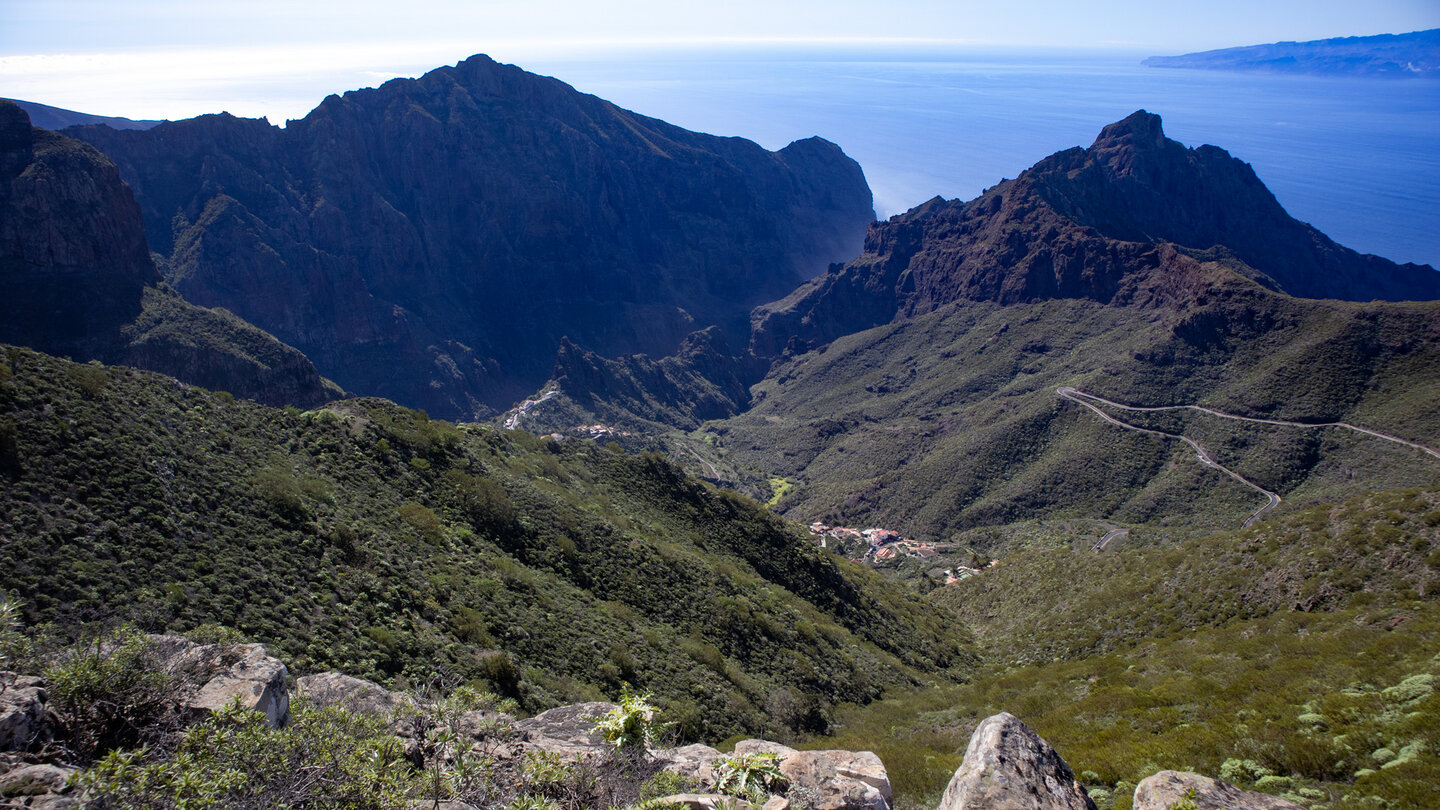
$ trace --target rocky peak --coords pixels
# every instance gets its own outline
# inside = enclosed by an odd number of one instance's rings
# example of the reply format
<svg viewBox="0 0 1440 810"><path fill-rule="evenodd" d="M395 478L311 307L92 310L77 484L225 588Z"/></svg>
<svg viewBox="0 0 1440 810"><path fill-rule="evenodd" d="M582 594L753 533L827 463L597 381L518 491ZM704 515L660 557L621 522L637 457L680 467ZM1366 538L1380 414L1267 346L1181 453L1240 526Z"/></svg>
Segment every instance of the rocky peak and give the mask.
<svg viewBox="0 0 1440 810"><path fill-rule="evenodd" d="M1292 219L1247 164L1212 145L1192 149L1165 137L1160 117L1142 110L1104 128L1089 148L1071 148L1045 158L1013 180L1003 181L968 203L937 198L870 228L862 256L809 281L785 297L752 312L751 349L755 355L772 357L824 343L842 335L927 312L958 301L986 301L1010 304L1057 298L1086 298L1112 304L1177 307L1217 285L1262 286L1298 297L1358 300L1431 300L1440 298L1440 273L1425 265L1401 265L1339 246L1312 227ZM1199 269L1206 263L1224 272Z"/></svg>

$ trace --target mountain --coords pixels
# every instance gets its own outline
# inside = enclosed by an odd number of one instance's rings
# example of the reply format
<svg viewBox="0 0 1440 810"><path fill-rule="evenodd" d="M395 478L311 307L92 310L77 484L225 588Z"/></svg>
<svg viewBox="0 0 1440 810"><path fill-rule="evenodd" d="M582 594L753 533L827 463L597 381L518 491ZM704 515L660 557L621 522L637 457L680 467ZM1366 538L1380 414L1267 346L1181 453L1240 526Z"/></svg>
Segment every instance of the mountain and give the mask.
<svg viewBox="0 0 1440 810"><path fill-rule="evenodd" d="M17 99L0 99L0 101L11 101L25 111L34 126L49 130L57 130L72 126L87 125L104 125L117 130L128 129L147 129L163 122L156 120L136 120L120 117L99 116Z"/></svg>
<svg viewBox="0 0 1440 810"><path fill-rule="evenodd" d="M191 382L276 404L320 404L340 392L322 378L301 353L227 312L190 305L163 284L147 247L139 208L112 163L88 144L31 125L24 111L10 102L0 102L0 340L78 358L133 365L171 374Z"/></svg>
<svg viewBox="0 0 1440 810"><path fill-rule="evenodd" d="M1303 42L1288 41L1269 44L1221 49L1175 56L1152 56L1142 61L1144 65L1154 67L1380 77L1408 77L1431 78L1440 77L1440 28L1409 33L1335 38Z"/></svg>
<svg viewBox="0 0 1440 810"><path fill-rule="evenodd" d="M457 418L508 407L546 381L563 338L604 355L673 353L688 333L716 324L734 343L744 343L749 310L858 250L874 211L861 169L834 145L813 137L771 153L749 141L694 133L622 109L556 81L478 56L422 76L328 98L303 119L279 127L218 114L131 132L92 126L69 130L115 159L142 207L151 248L163 255L164 276L188 301L224 307L302 350L323 372L353 392L378 395Z"/></svg>
<svg viewBox="0 0 1440 810"><path fill-rule="evenodd" d="M1159 117L1142 110L1104 129L1088 149L1075 148L1055 154L968 202L936 199L870 229L862 256L807 283L780 301L759 308L754 315L753 350L760 355L779 355L791 339L816 344L871 326L925 313L955 301L990 301L1007 304L1056 298L1083 298L1111 304L1147 306L1182 299L1197 281L1183 249L1204 250L1220 247L1245 266L1238 270L1268 287L1298 297L1355 300L1432 300L1440 297L1440 274L1427 265L1400 265L1339 246L1312 227L1290 218L1249 166L1213 145L1190 149L1164 136Z"/></svg>
<svg viewBox="0 0 1440 810"><path fill-rule="evenodd" d="M74 633L87 621L131 621L153 631L222 625L270 644L305 672L332 668L385 682L483 679L532 710L617 693L625 682L658 696L686 736L822 730L835 703L875 700L886 688L961 677L974 663L964 631L906 587L816 548L803 535L746 498L693 481L656 454L629 456L588 442L544 440L519 431L457 427L378 399L345 400L305 414L223 397L135 369L76 364L21 348L0 349L0 592L19 597L29 625L52 621Z"/></svg>
<svg viewBox="0 0 1440 810"><path fill-rule="evenodd" d="M1440 421L1426 404L1440 393L1440 302L1369 302L1370 298L1432 298L1440 294L1440 273L1352 252L1286 215L1249 167L1214 147L1190 149L1164 138L1158 118L1142 111L1104 129L1091 147L1060 152L968 203L936 199L870 229L864 254L754 311L750 350L733 364L749 387L749 398L728 397L736 412L695 426L694 398L671 410L691 417L663 419L654 404L706 389L672 384L686 375L673 367L665 382L638 372L633 363L586 362L587 374L558 373L547 400L529 407L523 421L531 429L560 431L596 421L658 439L693 473L743 489L794 519L892 528L928 541L955 542L959 555L1000 555L1031 533L1004 527L1035 523L1039 536L1075 531L1069 521L1107 521L1131 527L1137 543L1236 526L1266 501L1258 492L1197 461L1182 441L1118 428L1056 393L1067 386L1134 406L1203 405L1227 414L1307 423L1343 421L1440 447ZM1193 411L1140 414L1111 410L1137 427L1194 438L1245 479L1282 498L1281 512L1351 491L1440 482L1440 464L1426 454L1339 428L1308 428L1236 421Z"/></svg>

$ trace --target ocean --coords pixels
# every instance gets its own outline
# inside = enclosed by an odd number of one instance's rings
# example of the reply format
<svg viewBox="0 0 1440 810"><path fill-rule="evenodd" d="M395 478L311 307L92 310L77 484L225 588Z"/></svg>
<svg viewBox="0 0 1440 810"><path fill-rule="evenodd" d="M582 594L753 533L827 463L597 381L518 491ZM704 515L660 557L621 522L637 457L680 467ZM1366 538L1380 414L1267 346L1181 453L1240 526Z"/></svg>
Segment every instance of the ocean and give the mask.
<svg viewBox="0 0 1440 810"><path fill-rule="evenodd" d="M555 77L626 108L694 130L749 138L772 150L815 134L837 143L863 166L882 219L936 196L968 199L1059 149L1088 145L1103 126L1142 108L1162 116L1166 135L1189 146L1212 143L1249 163L1293 217L1307 221L1343 245L1396 260L1440 265L1440 82L1294 76L1141 67L1142 53L894 50L820 47L779 52L758 48L552 58L519 63L525 69Z"/></svg>

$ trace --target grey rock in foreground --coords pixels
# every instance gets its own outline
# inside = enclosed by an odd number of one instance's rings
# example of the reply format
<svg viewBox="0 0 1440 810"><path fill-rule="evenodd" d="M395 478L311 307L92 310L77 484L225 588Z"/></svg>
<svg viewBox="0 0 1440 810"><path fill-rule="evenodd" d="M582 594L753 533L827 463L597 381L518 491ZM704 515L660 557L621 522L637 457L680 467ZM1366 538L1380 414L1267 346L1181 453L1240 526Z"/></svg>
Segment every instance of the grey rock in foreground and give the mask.
<svg viewBox="0 0 1440 810"><path fill-rule="evenodd" d="M1096 810L1096 806L1079 783L1069 766L1047 742L1012 714L1000 713L981 722L972 736L962 763L944 792L938 810Z"/></svg>
<svg viewBox="0 0 1440 810"><path fill-rule="evenodd" d="M602 717L617 708L616 704L605 702L588 702L555 708L524 720L518 721L513 725L527 748L544 750L568 758L586 758L606 752L613 747L595 730L595 719Z"/></svg>
<svg viewBox="0 0 1440 810"><path fill-rule="evenodd" d="M70 791L68 780L76 772L75 768L44 764L23 764L0 774L0 807L11 808L31 808L35 810L60 810L78 806L78 802L74 797L67 795Z"/></svg>
<svg viewBox="0 0 1440 810"><path fill-rule="evenodd" d="M317 707L337 706L351 713L388 717L393 710L410 699L406 695L389 691L372 682L335 672L327 672L299 678L296 683L296 695L308 700Z"/></svg>
<svg viewBox="0 0 1440 810"><path fill-rule="evenodd" d="M839 750L799 751L776 743L760 740L745 740L736 744L735 754L774 753L780 757L779 769L789 783L816 798L806 804L816 810L890 810L893 800L893 792L885 767L877 755L868 751L855 752Z"/></svg>
<svg viewBox="0 0 1440 810"><path fill-rule="evenodd" d="M661 763L663 769L680 775L703 785L713 785L716 779L715 763L725 755L715 748L701 744L692 744L676 748L662 749L652 752L656 760Z"/></svg>
<svg viewBox="0 0 1440 810"><path fill-rule="evenodd" d="M1224 782L1191 773L1166 770L1143 779L1135 790L1133 810L1168 810L1188 797L1198 810L1303 810L1301 805L1267 794L1244 790Z"/></svg>
<svg viewBox="0 0 1440 810"><path fill-rule="evenodd" d="M277 728L287 724L289 717L289 695L286 683L287 669L283 663L267 654L265 647L259 644L199 645L182 638L171 636L155 636L157 649L168 670L197 687L182 701L182 707L193 715L201 716L221 710L232 700L238 698L243 708L264 713L268 726Z"/></svg>
<svg viewBox="0 0 1440 810"><path fill-rule="evenodd" d="M45 705L48 698L41 679L36 677L18 675L8 672L0 672L0 685L5 686L0 693L0 751L24 750L30 747L43 733L45 726Z"/></svg>

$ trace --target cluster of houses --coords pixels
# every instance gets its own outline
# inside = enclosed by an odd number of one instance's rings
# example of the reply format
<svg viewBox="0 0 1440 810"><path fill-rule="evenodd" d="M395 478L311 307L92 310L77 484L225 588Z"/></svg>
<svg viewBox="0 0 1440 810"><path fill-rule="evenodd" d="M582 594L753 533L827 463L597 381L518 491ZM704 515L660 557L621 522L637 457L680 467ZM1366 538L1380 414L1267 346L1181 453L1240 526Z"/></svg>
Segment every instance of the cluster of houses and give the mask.
<svg viewBox="0 0 1440 810"><path fill-rule="evenodd" d="M878 564L904 557L924 560L936 557L942 552L957 548L953 543L927 543L904 537L897 532L882 528L858 529L830 525L817 521L809 525L810 532L820 547L833 550L859 562ZM978 568L956 566L945 569L946 585L958 582L996 565L999 561L991 561L988 565Z"/></svg>
<svg viewBox="0 0 1440 810"><path fill-rule="evenodd" d="M809 530L821 547L835 550L852 557L856 552L862 552L858 559L865 562L876 562L895 559L901 556L925 559L937 556L942 549L951 548L951 544L930 544L902 537L898 532L882 528L858 529L828 525L818 521L810 525Z"/></svg>

